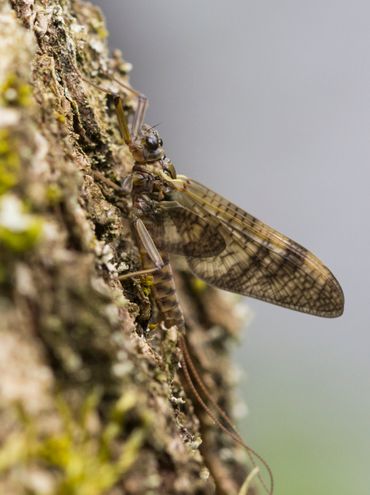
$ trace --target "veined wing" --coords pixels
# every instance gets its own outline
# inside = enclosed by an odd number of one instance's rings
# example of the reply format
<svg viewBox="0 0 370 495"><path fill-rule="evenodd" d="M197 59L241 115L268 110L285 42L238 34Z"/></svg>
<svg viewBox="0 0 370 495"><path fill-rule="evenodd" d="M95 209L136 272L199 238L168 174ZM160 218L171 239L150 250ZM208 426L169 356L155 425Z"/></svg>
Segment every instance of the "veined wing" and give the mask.
<svg viewBox="0 0 370 495"><path fill-rule="evenodd" d="M216 218L219 223L218 232L225 239L226 247L222 252L214 256L203 257L187 256L190 268L195 274L210 284L223 289L249 296L292 309L320 316L331 317L339 316L343 312L344 300L342 289L332 273L320 260L306 249L247 213L224 198L195 181L184 176L178 176L176 183L176 200L201 217L212 222Z"/></svg>
<svg viewBox="0 0 370 495"><path fill-rule="evenodd" d="M158 248L167 250L170 253L183 255L189 257L200 257L215 256L221 253L225 249L226 245L224 238L218 229L218 221L212 221L212 219L205 219L183 206L175 202L169 202L163 201L158 203L151 213L143 218L144 223L155 243Z"/></svg>

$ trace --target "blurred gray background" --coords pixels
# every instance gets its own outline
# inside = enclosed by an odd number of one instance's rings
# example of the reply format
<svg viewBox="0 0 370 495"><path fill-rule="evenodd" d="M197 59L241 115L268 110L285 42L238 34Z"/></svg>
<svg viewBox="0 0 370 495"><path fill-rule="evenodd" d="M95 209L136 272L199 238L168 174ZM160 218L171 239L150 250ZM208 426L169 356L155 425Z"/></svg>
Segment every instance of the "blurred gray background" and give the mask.
<svg viewBox="0 0 370 495"><path fill-rule="evenodd" d="M370 227L369 172L370 150L370 4L368 0L304 0L227 1L215 0L135 0L103 0L94 2L101 6L107 18L112 48L122 48L125 59L134 63L131 82L151 100L146 122L159 125L167 152L180 172L195 178L232 200L243 208L309 248L328 264L341 283L347 298L344 317L333 320L319 319L251 300L246 301L254 316L234 357L243 368L240 394L248 405L248 415L240 419L240 427L248 442L269 461L276 479L276 495L370 495L370 308L369 277Z"/></svg>

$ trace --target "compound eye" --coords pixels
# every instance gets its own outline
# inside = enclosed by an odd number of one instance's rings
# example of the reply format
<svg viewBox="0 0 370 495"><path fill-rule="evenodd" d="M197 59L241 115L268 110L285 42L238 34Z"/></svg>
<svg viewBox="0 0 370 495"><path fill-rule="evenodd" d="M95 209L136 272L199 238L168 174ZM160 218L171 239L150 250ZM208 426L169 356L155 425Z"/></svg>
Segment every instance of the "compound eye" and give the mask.
<svg viewBox="0 0 370 495"><path fill-rule="evenodd" d="M150 135L146 137L146 144L147 146L150 151L154 151L158 149L159 145L158 138L154 135Z"/></svg>

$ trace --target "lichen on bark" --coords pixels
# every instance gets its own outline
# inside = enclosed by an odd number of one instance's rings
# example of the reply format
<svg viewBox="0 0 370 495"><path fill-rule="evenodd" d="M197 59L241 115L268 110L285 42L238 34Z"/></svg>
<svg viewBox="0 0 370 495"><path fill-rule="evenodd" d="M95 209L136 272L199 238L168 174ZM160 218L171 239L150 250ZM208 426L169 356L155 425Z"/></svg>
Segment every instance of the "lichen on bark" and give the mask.
<svg viewBox="0 0 370 495"><path fill-rule="evenodd" d="M108 90L116 89L109 75L126 83L129 66L116 51L110 58L106 42L107 32L101 12L90 3L70 0L4 0L0 5L0 260L0 493L23 494L234 494L246 476L244 455L192 402L180 376L176 328L166 330L161 324L148 331L146 323L153 309L149 288L136 278L121 284L117 276L122 272L139 268L139 259L127 220L127 214L99 178L97 172L119 183L134 164L127 148L122 144L112 110L104 93L87 84L80 76L92 78L97 85ZM240 322L232 303L214 289L200 286L179 266L176 279L187 321L193 357L214 397L229 411L231 407L230 391L233 385L228 354L228 340L235 338ZM136 102L126 101L128 107Z"/></svg>

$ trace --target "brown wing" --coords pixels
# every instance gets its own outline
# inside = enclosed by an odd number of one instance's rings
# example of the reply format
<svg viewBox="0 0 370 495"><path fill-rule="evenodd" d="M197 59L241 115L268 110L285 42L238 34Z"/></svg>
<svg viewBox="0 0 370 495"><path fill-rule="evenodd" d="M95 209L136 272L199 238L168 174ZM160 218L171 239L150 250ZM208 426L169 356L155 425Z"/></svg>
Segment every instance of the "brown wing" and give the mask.
<svg viewBox="0 0 370 495"><path fill-rule="evenodd" d="M158 203L158 207L152 212L150 216L143 218L144 223L158 248L163 249L171 253L192 257L200 257L215 256L221 253L225 249L226 245L224 238L218 230L218 221L214 222L210 219L205 219L183 206L174 202L167 203L165 202Z"/></svg>
<svg viewBox="0 0 370 495"><path fill-rule="evenodd" d="M198 276L214 286L303 312L321 316L332 317L338 316L343 313L344 299L342 289L330 270L315 256L306 249L265 224L199 183L183 176L178 176L176 183L177 192L175 194L177 201L193 211L199 216L214 223L215 218L219 223L218 232L225 239L226 245L224 250L217 255L206 257L188 256L188 262L191 270Z"/></svg>

